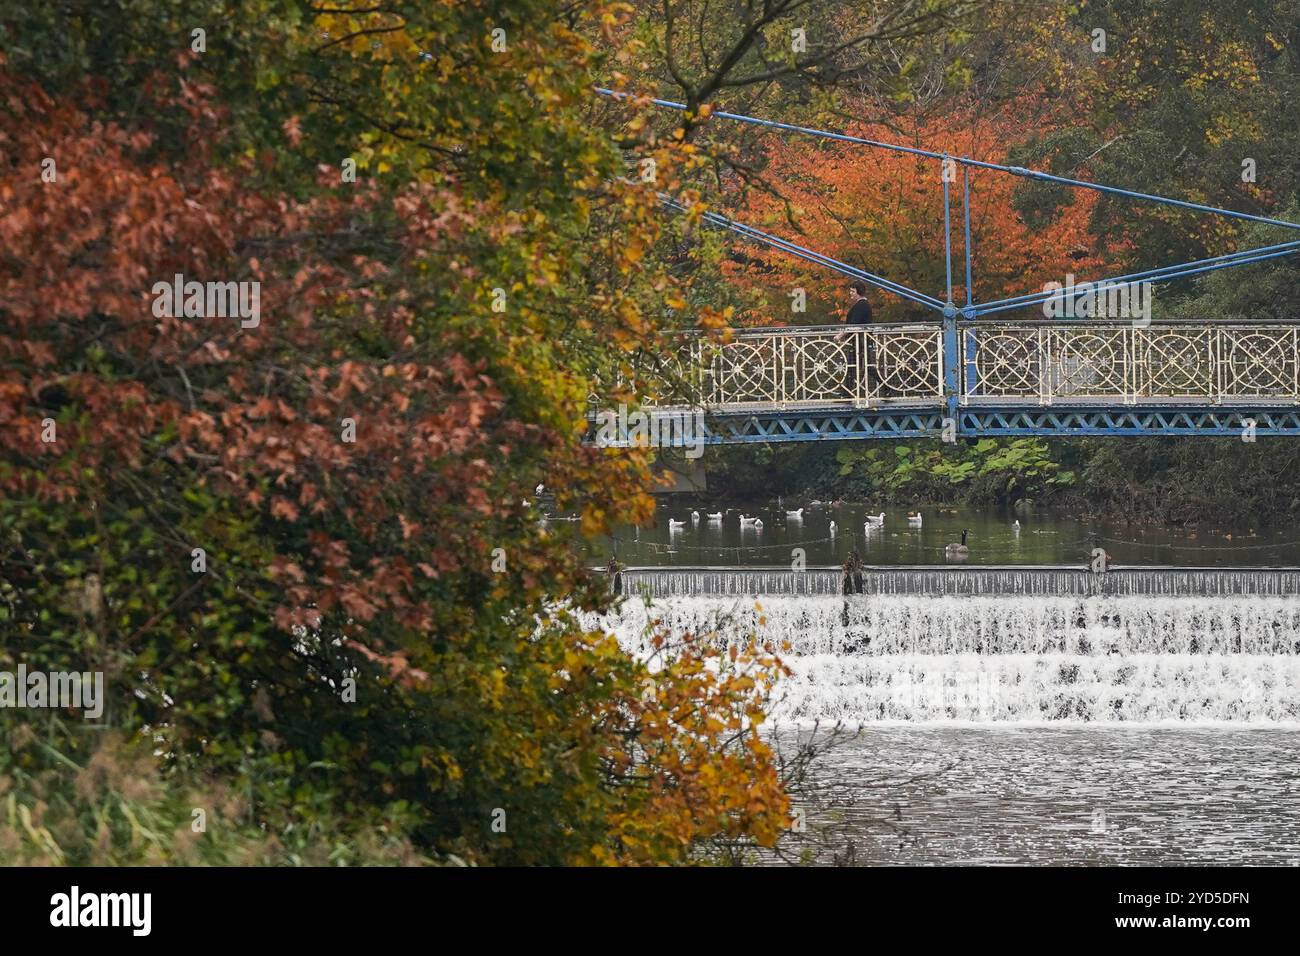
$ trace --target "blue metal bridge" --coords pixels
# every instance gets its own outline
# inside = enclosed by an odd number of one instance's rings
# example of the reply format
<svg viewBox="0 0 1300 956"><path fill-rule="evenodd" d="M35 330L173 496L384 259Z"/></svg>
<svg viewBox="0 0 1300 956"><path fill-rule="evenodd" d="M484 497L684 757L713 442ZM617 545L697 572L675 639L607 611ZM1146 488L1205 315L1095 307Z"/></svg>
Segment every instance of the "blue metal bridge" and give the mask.
<svg viewBox="0 0 1300 956"><path fill-rule="evenodd" d="M711 211L701 212L701 222L866 283L935 313L932 322L887 325L742 329L722 339L684 333L657 362L665 393L645 397L644 408L654 418L693 416L693 440L711 444L888 438L1005 436L1300 435L1300 325L1280 322L1197 321L1155 322L1128 309L1151 285L1298 254L1300 237L1232 253L985 302L974 300L969 177L973 170L1016 176L1295 231L1297 223L1015 167L715 110L714 118L923 157L940 163L947 295L940 299ZM965 282L965 305L954 303L951 204L957 169L961 170ZM1090 318L1014 318L1032 308L1040 315L1075 315L1084 301ZM659 194L664 207L682 213L689 208L671 195ZM685 104L651 99L663 109L686 110ZM625 434L600 444L634 444ZM601 88L600 94L620 99L628 95Z"/></svg>

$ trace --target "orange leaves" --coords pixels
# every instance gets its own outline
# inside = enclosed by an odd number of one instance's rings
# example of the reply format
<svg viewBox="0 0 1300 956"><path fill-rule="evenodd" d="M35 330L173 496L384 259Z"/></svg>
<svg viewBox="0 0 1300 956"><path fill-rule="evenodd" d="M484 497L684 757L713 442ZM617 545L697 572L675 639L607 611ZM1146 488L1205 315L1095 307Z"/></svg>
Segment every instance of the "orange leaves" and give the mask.
<svg viewBox="0 0 1300 956"><path fill-rule="evenodd" d="M802 237L793 232L784 206L765 194L754 195L742 218L826 254L944 299L943 181L940 161L856 146L825 147L802 140L782 140L770 146L768 175L791 201ZM977 302L1040 289L1045 281L1062 281L1070 271L1082 278L1108 261L1108 246L1087 231L1096 193L1063 192L1064 207L1027 218L1016 206L1036 186L1006 174L974 169L970 170L975 294ZM961 110L925 123L902 118L902 131L862 125L848 130L857 136L1004 163L1011 151L1052 125L1050 115L1030 126L1015 118L1045 113L1038 104L1026 100L998 115L973 118ZM774 251L746 248L752 265L728 267L736 274L771 291L771 300L786 305L789 288L806 287L809 300L836 319L843 305L839 282L827 273ZM962 170L956 167L952 183L954 298L963 300ZM885 292L871 293L879 319L894 321L926 317L932 314ZM774 315L754 315L754 322L771 324Z"/></svg>

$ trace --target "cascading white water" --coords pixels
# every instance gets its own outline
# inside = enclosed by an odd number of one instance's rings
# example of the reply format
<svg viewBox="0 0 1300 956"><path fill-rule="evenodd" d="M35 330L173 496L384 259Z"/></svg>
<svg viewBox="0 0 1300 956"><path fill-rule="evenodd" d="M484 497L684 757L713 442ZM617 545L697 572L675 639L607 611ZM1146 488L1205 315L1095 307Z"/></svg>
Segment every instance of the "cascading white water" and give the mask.
<svg viewBox="0 0 1300 956"><path fill-rule="evenodd" d="M1300 597L1300 568L1113 568L1105 573L1094 573L1083 567L1026 566L1019 567L959 566L917 567L873 567L862 570L864 594L899 594L1057 596L1076 595L1229 596L1247 595ZM671 596L713 594L726 595L781 594L832 595L841 593L842 572L834 568L811 568L798 572L785 568L731 567L628 568L621 575L625 592L658 598Z"/></svg>
<svg viewBox="0 0 1300 956"><path fill-rule="evenodd" d="M785 656L796 675L784 682L773 718L779 721L835 720L876 721L1300 722L1300 600L1275 597L946 597L878 594L859 596L668 597L650 604L628 599L612 615L587 622L616 632L627 647L638 649L651 623L675 633L717 634L722 641L754 633L791 647Z"/></svg>

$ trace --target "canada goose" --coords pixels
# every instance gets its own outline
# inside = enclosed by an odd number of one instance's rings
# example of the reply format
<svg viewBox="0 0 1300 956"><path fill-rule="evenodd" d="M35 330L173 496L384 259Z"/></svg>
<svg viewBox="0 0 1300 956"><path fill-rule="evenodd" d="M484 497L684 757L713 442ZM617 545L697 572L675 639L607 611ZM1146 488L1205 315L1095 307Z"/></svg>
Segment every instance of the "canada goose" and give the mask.
<svg viewBox="0 0 1300 956"><path fill-rule="evenodd" d="M915 527L921 527L923 519L921 514L919 513L908 513L907 518L909 525Z"/></svg>
<svg viewBox="0 0 1300 956"><path fill-rule="evenodd" d="M960 557L968 555L969 549L966 543L969 532L967 528L962 530L961 543L951 543L947 545L945 552L948 557Z"/></svg>
<svg viewBox="0 0 1300 956"><path fill-rule="evenodd" d="M723 519L723 515L722 511L717 513L707 513L706 516L709 522L721 522Z"/></svg>
<svg viewBox="0 0 1300 956"><path fill-rule="evenodd" d="M791 511L787 510L786 513L787 518L802 518L803 513L803 509L802 508L795 510Z"/></svg>
<svg viewBox="0 0 1300 956"><path fill-rule="evenodd" d="M878 516L874 516L870 515L866 516L866 523L872 525L883 526L885 518L885 513L881 512Z"/></svg>

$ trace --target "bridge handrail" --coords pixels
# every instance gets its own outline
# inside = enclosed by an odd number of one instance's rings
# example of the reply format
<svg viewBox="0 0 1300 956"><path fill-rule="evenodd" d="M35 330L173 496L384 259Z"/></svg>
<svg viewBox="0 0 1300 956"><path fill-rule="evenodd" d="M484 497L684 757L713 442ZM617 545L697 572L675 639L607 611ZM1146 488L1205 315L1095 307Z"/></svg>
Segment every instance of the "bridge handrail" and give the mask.
<svg viewBox="0 0 1300 956"><path fill-rule="evenodd" d="M733 411L758 408L787 408L966 405L998 401L1047 407L1059 401L1122 405L1200 400L1206 403L1264 401L1278 405L1300 405L1300 324L1279 320L1194 319L1148 323L1087 317L1070 319L970 320L817 326L738 327L721 340L708 330L685 330L667 337L680 343L666 358L683 395L647 404L671 407L690 405Z"/></svg>

